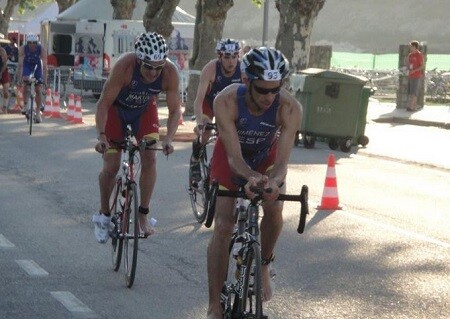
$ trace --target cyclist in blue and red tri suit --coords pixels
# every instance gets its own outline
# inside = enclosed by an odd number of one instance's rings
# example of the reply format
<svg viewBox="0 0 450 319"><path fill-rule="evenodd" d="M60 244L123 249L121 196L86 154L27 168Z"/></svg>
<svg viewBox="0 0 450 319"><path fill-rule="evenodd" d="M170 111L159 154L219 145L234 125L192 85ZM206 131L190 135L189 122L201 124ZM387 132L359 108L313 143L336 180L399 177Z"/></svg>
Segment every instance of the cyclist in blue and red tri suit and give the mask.
<svg viewBox="0 0 450 319"><path fill-rule="evenodd" d="M240 46L239 42L232 39L222 39L217 43L216 50L218 57L208 62L202 70L200 77L194 104L194 113L196 116L197 126L194 131L198 134L202 134L202 143L205 144L210 136L210 132L198 129L207 123L211 123L214 117L213 105L213 101L216 95L227 86L233 83L242 83L241 70L241 62L239 59ZM199 159L198 160L201 145L198 145L196 138L193 143L193 149L190 166L190 180L198 182L201 178L200 172Z"/></svg>
<svg viewBox="0 0 450 319"><path fill-rule="evenodd" d="M42 91L41 86L42 84L46 85L47 73L47 54L45 49L39 43L39 37L35 34L31 33L26 36L26 44L19 48L19 56L18 69L19 81L24 82L23 91L24 101L28 100L29 89L27 84L34 70L34 77L36 80L35 90L36 94L35 101L36 99L36 120L39 124L41 118L39 110L42 104ZM25 114L26 105L24 105L23 114Z"/></svg>
<svg viewBox="0 0 450 319"><path fill-rule="evenodd" d="M222 90L214 99L214 110L219 136L214 148L211 164L211 179L219 182L219 187L223 189L236 190L238 184L245 185L246 194L251 198L255 195L250 191L250 186L258 186L266 189L270 187L273 191L264 193L264 215L261 222L262 294L264 301L270 300L272 294L269 264L274 258L273 252L283 224L282 215L283 203L275 200L280 193L284 193L286 188L285 180L289 158L296 134L301 122L302 108L298 101L282 86L289 73L289 63L281 52L271 48L262 47L250 50L242 59L246 76L243 84L233 84ZM223 318L220 297L222 286L226 276L228 261L228 248L233 231L234 221L235 199L227 197L217 197L216 203L214 232L208 247L207 256L207 263L209 283L209 296L208 319Z"/></svg>
<svg viewBox="0 0 450 319"><path fill-rule="evenodd" d="M103 88L97 107L95 119L98 136L97 151L103 153L103 168L99 175L100 199L100 211L93 216L95 228L95 236L100 243L104 243L108 240L111 223L111 217L109 209L109 199L114 186L115 177L120 167L121 152L116 149L114 144L123 141L125 136L125 129L128 124L132 126L134 135L138 141L142 139L159 139L159 125L157 105L158 94L162 91L166 91L166 99L169 112L166 136L162 142L162 146L166 155L173 152L172 141L178 127L178 120L181 114L178 86L179 80L176 67L168 58L168 48L164 39L161 35L154 32L140 34L135 44L135 52L126 53L121 56L114 66ZM141 153L140 193L139 220L141 229L146 236L150 235L154 232L147 219L150 202L156 179L156 152L152 150L146 150Z"/></svg>

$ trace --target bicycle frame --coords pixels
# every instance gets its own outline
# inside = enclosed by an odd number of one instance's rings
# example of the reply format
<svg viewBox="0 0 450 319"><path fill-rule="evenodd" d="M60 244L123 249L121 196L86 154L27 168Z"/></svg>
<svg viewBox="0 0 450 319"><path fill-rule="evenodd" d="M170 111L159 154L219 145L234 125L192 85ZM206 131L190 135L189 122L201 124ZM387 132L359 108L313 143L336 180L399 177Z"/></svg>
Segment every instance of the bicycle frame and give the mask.
<svg viewBox="0 0 450 319"><path fill-rule="evenodd" d="M243 318L249 315L252 318L264 318L262 307L261 276L261 267L262 263L259 237L260 233L259 228L259 208L262 202L262 191L253 189L258 194L255 198L248 200L244 191L235 191L217 190L217 181L210 186L216 190L216 196L222 196L233 197L237 198L236 213L236 229L231 239L229 248L231 267L235 264L236 272L233 277L232 271L228 270L228 277L223 287L221 300L224 311L224 318ZM305 220L308 213L308 187L304 184L300 195L290 195L280 194L277 200L292 201L297 201L301 203L300 216L300 220L298 228L299 233L303 233ZM212 210L215 210L215 196L213 197Z"/></svg>
<svg viewBox="0 0 450 319"><path fill-rule="evenodd" d="M113 216L112 221L115 225L111 235L112 239L112 254L113 268L116 272L120 267L122 255L122 250L124 246L125 256L124 263L126 274L125 278L128 289L133 285L137 266L138 240L141 238L147 238L141 233L138 218L139 202L139 189L135 179L136 174L138 170L137 166L138 162L138 154L146 149L157 150L163 150L156 148L150 148L150 146L156 143L156 140L148 141L143 141L139 144L134 141L132 130L129 124L127 128L125 141L116 146L123 151L121 157L121 168L117 176L115 188L111 195L112 202L110 211Z"/></svg>

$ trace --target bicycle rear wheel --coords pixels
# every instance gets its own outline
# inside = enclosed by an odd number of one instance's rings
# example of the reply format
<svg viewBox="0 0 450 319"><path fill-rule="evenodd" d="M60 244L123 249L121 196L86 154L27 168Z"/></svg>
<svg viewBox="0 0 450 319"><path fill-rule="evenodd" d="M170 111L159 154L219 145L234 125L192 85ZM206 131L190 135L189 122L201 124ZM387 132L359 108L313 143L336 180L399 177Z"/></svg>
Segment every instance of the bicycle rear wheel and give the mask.
<svg viewBox="0 0 450 319"><path fill-rule="evenodd" d="M126 276L126 284L128 288L131 288L134 282L137 264L138 245L140 230L138 216L139 197L136 184L132 182L127 191L125 212L123 216L124 234L124 261Z"/></svg>
<svg viewBox="0 0 450 319"><path fill-rule="evenodd" d="M112 217L112 221L114 225L114 228L111 234L112 240L112 262L114 271L118 271L120 267L122 255L123 247L123 228L122 224L123 220L123 202L124 200L122 194L122 182L121 178L116 179L116 184L111 195L110 202L110 210Z"/></svg>
<svg viewBox="0 0 450 319"><path fill-rule="evenodd" d="M193 182L189 181L189 192L191 203L191 205L194 216L199 223L203 223L206 218L206 214L207 196L210 188L209 181L209 166L202 157L200 160L201 182Z"/></svg>

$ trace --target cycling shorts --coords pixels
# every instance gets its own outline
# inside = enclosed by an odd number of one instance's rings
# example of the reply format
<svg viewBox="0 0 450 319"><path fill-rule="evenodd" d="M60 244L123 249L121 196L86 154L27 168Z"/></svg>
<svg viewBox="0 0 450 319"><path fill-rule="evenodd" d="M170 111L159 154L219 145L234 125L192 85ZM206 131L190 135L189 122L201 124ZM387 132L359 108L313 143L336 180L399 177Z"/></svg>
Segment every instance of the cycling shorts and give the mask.
<svg viewBox="0 0 450 319"><path fill-rule="evenodd" d="M114 143L119 143L125 140L126 128L129 123L132 126L133 134L138 142L144 138L155 139L159 140L159 122L156 97L153 97L147 107L136 109L129 109L113 105L109 108L107 122L105 128L105 134L111 144L111 148L114 148Z"/></svg>
<svg viewBox="0 0 450 319"><path fill-rule="evenodd" d="M209 99L204 98L202 106L202 111L204 115L208 116L208 118L212 120L214 117L213 107L213 103L208 100Z"/></svg>
<svg viewBox="0 0 450 319"><path fill-rule="evenodd" d="M245 185L246 181L242 178L233 173L229 165L224 145L220 138L216 142L211 161L211 180L218 182L221 189L225 188L232 191L238 190L240 186ZM262 174L263 174L272 169L276 157L277 143L274 143L272 146L264 156L257 156L263 160L250 165L252 169ZM248 164L250 162L250 158L244 158Z"/></svg>
<svg viewBox="0 0 450 319"><path fill-rule="evenodd" d="M25 77L30 77L36 65L31 65L24 63L23 62L23 67L22 76ZM34 77L38 83L43 83L42 76L43 78L42 70L42 66L43 65L39 64L38 65L35 72Z"/></svg>
<svg viewBox="0 0 450 319"><path fill-rule="evenodd" d="M3 84L10 83L10 75L7 67L4 72L1 74L0 83Z"/></svg>

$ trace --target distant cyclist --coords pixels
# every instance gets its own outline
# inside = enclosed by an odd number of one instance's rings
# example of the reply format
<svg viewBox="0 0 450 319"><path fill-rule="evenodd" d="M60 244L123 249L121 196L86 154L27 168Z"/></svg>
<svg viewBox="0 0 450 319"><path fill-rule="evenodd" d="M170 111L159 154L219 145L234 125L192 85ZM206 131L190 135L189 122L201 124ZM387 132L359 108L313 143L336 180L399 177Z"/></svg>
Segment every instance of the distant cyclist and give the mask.
<svg viewBox="0 0 450 319"><path fill-rule="evenodd" d="M26 44L19 48L19 57L18 68L19 82L20 80L24 83L23 88L24 99L26 102L29 95L29 79L33 72L36 83L35 89L36 93L36 121L41 122L40 108L42 104L42 91L41 86L42 84L46 85L47 71L47 55L46 50L42 47L36 34L31 33L26 36ZM23 114L26 112L26 105L24 105Z"/></svg>
<svg viewBox="0 0 450 319"><path fill-rule="evenodd" d="M208 131L202 132L198 127L213 121L214 116L213 105L213 101L216 95L227 86L233 83L242 83L239 54L240 50L240 43L232 39L223 39L218 42L216 47L217 57L206 64L202 70L197 91L196 98L194 102L194 113L196 116L197 125L196 130L196 134L202 134L202 144L206 143L210 135ZM199 162L199 152L202 146L197 144L197 139L193 143L193 149L190 166L190 180L198 182L201 178Z"/></svg>
<svg viewBox="0 0 450 319"><path fill-rule="evenodd" d="M0 113L2 112L6 113L7 111L7 103L9 95L10 78L7 66L8 58L8 56L6 50L2 47L0 47L0 84L2 85L3 91L3 105L1 109L0 108Z"/></svg>
<svg viewBox="0 0 450 319"><path fill-rule="evenodd" d="M109 200L120 165L121 153L115 145L123 141L125 137L125 128L129 123L132 127L134 135L138 141L145 139L159 139L159 127L157 103L158 95L161 91L166 91L166 99L169 115L167 122L167 133L162 145L166 155L173 152L172 141L178 127L178 120L181 115L179 92L179 79L176 66L168 58L168 48L162 35L152 32L140 34L135 43L135 52L124 53L115 64L104 86L98 103L95 117L98 136L97 151L103 153L103 167L99 175L100 201L100 211L93 216L96 239L101 243L105 243L109 237L111 214L109 210ZM156 152L152 150L146 150L140 153L141 159L139 220L141 229L146 236L151 235L154 231L148 222L149 206L156 180Z"/></svg>

